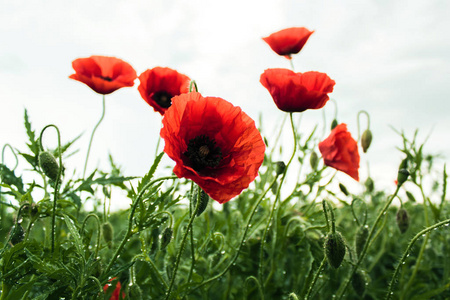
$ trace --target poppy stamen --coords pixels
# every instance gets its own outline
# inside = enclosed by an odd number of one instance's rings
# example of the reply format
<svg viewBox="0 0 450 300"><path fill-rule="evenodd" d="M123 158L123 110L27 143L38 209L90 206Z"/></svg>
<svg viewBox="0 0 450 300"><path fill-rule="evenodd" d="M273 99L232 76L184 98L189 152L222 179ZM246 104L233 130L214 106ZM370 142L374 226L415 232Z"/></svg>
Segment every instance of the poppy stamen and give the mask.
<svg viewBox="0 0 450 300"><path fill-rule="evenodd" d="M171 103L172 95L165 91L158 91L160 92L155 92L152 98L158 105L164 108L167 108L171 106L172 102Z"/></svg>
<svg viewBox="0 0 450 300"><path fill-rule="evenodd" d="M206 167L213 168L217 167L220 163L222 159L222 153L220 148L216 146L216 143L214 139L210 139L207 135L200 135L195 138L191 139L188 144L188 148L184 155L188 157L191 163L191 167L196 171L200 171Z"/></svg>
<svg viewBox="0 0 450 300"><path fill-rule="evenodd" d="M106 81L111 82L112 80L113 79L107 76L106 77L100 76L100 78Z"/></svg>

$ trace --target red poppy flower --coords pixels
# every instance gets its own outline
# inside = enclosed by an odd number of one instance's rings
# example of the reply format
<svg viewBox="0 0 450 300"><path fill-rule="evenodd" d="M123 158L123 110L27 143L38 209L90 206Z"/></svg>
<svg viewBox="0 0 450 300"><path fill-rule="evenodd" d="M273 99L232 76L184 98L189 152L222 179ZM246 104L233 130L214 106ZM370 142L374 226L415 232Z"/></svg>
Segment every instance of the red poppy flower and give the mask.
<svg viewBox="0 0 450 300"><path fill-rule="evenodd" d="M262 39L279 55L285 56L286 58L291 59L291 54L295 54L299 52L303 47L311 35L315 31L310 31L303 27L295 27L291 28L288 28L274 33Z"/></svg>
<svg viewBox="0 0 450 300"><path fill-rule="evenodd" d="M266 69L260 78L260 82L269 92L278 108L283 111L288 112L302 112L308 109L319 109L323 107L329 99L328 93L332 93L335 81L329 78L327 74L313 71L302 73L296 73L287 69Z"/></svg>
<svg viewBox="0 0 450 300"><path fill-rule="evenodd" d="M155 68L147 70L139 76L140 84L138 89L142 97L147 103L153 107L153 109L163 115L172 102L171 101L172 97L188 92L189 88L190 78L187 76L169 68L155 67Z"/></svg>
<svg viewBox="0 0 450 300"><path fill-rule="evenodd" d="M112 294L111 295L110 300L118 300L120 299L120 295L121 285L120 281L117 281L115 288ZM109 287L111 287L111 284L105 284L103 288L104 292L106 293ZM126 296L124 292L122 292L122 299L125 299ZM109 280L111 282L117 278L115 277Z"/></svg>
<svg viewBox="0 0 450 300"><path fill-rule="evenodd" d="M330 166L347 174L359 182L359 177L358 173L360 158L356 141L352 138L350 133L347 130L347 125L343 123L336 126L331 132L328 138L319 143L319 149L323 157L325 165Z"/></svg>
<svg viewBox="0 0 450 300"><path fill-rule="evenodd" d="M191 179L196 183L213 199L223 204L240 193L243 189L247 188L257 175L264 158L265 145L252 119L239 108L220 98L212 97L203 97L199 92L186 93L172 98L172 105L166 112L162 121L163 125L161 136L165 141L164 152L177 163L173 171L179 177Z"/></svg>
<svg viewBox="0 0 450 300"><path fill-rule="evenodd" d="M96 92L100 94L109 94L123 87L130 87L134 85L134 81L137 77L136 71L132 67L131 65L118 58L102 56L93 56L86 58L80 58L73 61L72 65L76 73L69 76L69 78L79 81L87 85Z"/></svg>

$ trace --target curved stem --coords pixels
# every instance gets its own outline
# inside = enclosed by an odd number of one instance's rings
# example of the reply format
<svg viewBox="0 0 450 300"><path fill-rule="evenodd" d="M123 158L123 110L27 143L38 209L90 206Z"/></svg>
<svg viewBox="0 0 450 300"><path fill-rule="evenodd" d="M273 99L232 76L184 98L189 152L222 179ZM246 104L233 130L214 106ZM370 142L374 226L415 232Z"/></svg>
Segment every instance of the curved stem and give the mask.
<svg viewBox="0 0 450 300"><path fill-rule="evenodd" d="M368 113L366 111L362 110L358 112L357 119L358 136L358 141L359 141L361 136L360 133L360 116L362 113L366 115L367 119L367 129L370 129L370 117Z"/></svg>
<svg viewBox="0 0 450 300"><path fill-rule="evenodd" d="M18 159L16 154L13 148L9 144L5 144L3 147L2 151L1 164L4 165L4 156L6 148L9 147L14 157L15 157L16 163L13 169L11 170L13 171L15 170L18 164ZM1 201L1 185L0 188L0 225L3 229L4 212L3 201ZM0 179L1 181L1 177Z"/></svg>
<svg viewBox="0 0 450 300"><path fill-rule="evenodd" d="M86 170L90 152L94 135L96 131L103 119L105 115L105 95L103 95L102 102L102 113L101 117L95 126L91 134L85 161L83 173L82 179L83 178L84 180L85 176Z"/></svg>
<svg viewBox="0 0 450 300"><path fill-rule="evenodd" d="M88 219L91 217L92 217L96 220L97 226L97 236L96 247L95 256L97 259L100 245L100 234L101 230L99 217L95 214L93 214L91 213L86 216L82 224L81 231L82 233L83 231Z"/></svg>
<svg viewBox="0 0 450 300"><path fill-rule="evenodd" d="M450 225L450 219L448 219L443 221L426 228L415 235L413 239L411 240L403 254L396 268L389 284L387 293L386 296L386 300L390 299L393 294L392 289L395 283L396 278L399 272L400 268L404 263L410 252L414 244L420 237L424 235L428 236L428 233L433 230L444 225L448 226L449 223Z"/></svg>
<svg viewBox="0 0 450 300"><path fill-rule="evenodd" d="M380 220L385 214L388 208L397 194L400 188L399 184L394 193L386 203L385 205L378 215L369 233L365 244L356 264L354 265L350 275L346 281L343 287L337 297L337 299L342 299L343 295L349 284L352 278L356 272L359 266L364 258L366 253L372 237Z"/></svg>
<svg viewBox="0 0 450 300"><path fill-rule="evenodd" d="M51 250L52 254L54 252L55 240L55 232L56 212L57 200L59 191L59 187L61 180L62 169L61 144L60 132L57 126L51 124L46 126L41 130L40 138L39 138L41 150L43 150L43 135L46 129L50 127L54 127L57 132L58 142L58 152L59 164L58 175L55 183L54 192L54 198L52 216L52 221L51 246Z"/></svg>
<svg viewBox="0 0 450 300"><path fill-rule="evenodd" d="M255 282L258 289L259 295L259 299L264 300L264 295L261 284L257 278L253 276L250 276L246 278L244 285L246 291L245 296L247 297L248 295L247 286L251 279L252 280Z"/></svg>
<svg viewBox="0 0 450 300"><path fill-rule="evenodd" d="M326 257L325 256L321 263L317 271L314 276L313 280L310 285L308 289L308 291L305 297L305 300L308 300L315 284L324 266L326 261Z"/></svg>
<svg viewBox="0 0 450 300"><path fill-rule="evenodd" d="M174 269L170 283L169 287L166 293L166 300L170 299L171 292L174 285L175 280L181 258L185 245L186 240L189 233L191 231L193 222L195 218L200 204L201 192L200 187L198 187L197 198L197 200L195 208L192 213L187 227L182 239L179 251L178 252L176 260Z"/></svg>
<svg viewBox="0 0 450 300"><path fill-rule="evenodd" d="M364 201L363 201L359 198L354 198L351 203L351 210L355 220L358 226L363 225L365 225L367 221L367 206ZM354 210L354 204L358 199L362 204L363 202L364 208L364 222L361 223L356 215L355 211Z"/></svg>
<svg viewBox="0 0 450 300"><path fill-rule="evenodd" d="M134 214L139 203L141 198L147 189L154 184L160 181L171 179L176 179L179 177L173 176L169 176L165 177L162 177L154 180L146 184L142 189L136 199L132 205L129 217L128 224L127 232L125 233L124 237L116 251L113 256L113 257L105 270L104 274L107 274L117 259L120 253L130 237L134 234L132 231L133 220Z"/></svg>
<svg viewBox="0 0 450 300"><path fill-rule="evenodd" d="M264 289L263 270L262 271L263 261L263 254L266 237L270 227L270 224L272 220L273 214L276 208L276 206L280 197L281 188L287 173L287 171L296 154L297 146L296 132L293 120L293 114L292 111L289 115L290 117L290 121L293 135L294 145L294 149L289 161L285 168L279 185L277 189L276 196L268 218L266 226L261 241L260 251L259 272L259 279L262 285L263 290Z"/></svg>

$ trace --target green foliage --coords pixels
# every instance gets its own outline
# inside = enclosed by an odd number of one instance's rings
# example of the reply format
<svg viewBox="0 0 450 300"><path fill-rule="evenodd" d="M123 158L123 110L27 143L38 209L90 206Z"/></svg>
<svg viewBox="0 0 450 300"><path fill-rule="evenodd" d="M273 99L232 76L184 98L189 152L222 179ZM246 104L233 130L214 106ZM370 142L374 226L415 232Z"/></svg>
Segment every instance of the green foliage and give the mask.
<svg viewBox="0 0 450 300"><path fill-rule="evenodd" d="M25 128L28 138L26 151L18 153L33 171L34 178L25 180L18 170L10 169L6 162L0 164L2 213L0 232L0 280L2 284L1 299L109 299L119 281L126 299L164 299L173 279L172 299L303 299L308 295L309 299L378 299L384 299L393 273L397 268L397 277L393 286L394 298L409 299L449 299L450 261L449 231L444 223L449 216L450 206L446 198L447 178L446 169L437 170L436 156L425 153L423 145L418 143L417 132L411 141L401 132L402 146L399 150L406 156L406 168L411 175L393 196L379 189L369 177L357 195L349 184L341 194L333 177L315 155L317 142L316 129L305 135L297 133L298 151L295 155L296 168L287 169L291 186L280 182L284 171L277 170L280 157L269 148L257 179L235 199L222 205L196 196L195 188L189 181L172 176L162 177L157 171L164 153L157 155L147 174L142 177L125 176L109 154L110 170L96 170L84 179L65 174L76 174L76 170L62 174L62 185L56 200L55 249L51 248L51 222L53 211L53 188L38 166L39 142L25 110ZM109 211L107 203L115 196L111 189L120 189L128 196L130 209ZM324 198L329 201L336 233L332 230L320 204ZM398 218L399 207L385 205L393 199L401 199L402 210L408 211L408 226L405 232L405 218ZM440 227L427 232L408 248L413 236L438 222L444 222ZM71 153L76 137L51 153ZM273 149L278 149L279 138L266 137ZM193 216L198 197L201 201L202 211ZM427 180L433 188L427 190L423 184ZM87 202L95 208L86 212ZM282 185L282 194L276 193ZM330 240L337 242L328 247ZM107 284L112 286L104 291Z"/></svg>

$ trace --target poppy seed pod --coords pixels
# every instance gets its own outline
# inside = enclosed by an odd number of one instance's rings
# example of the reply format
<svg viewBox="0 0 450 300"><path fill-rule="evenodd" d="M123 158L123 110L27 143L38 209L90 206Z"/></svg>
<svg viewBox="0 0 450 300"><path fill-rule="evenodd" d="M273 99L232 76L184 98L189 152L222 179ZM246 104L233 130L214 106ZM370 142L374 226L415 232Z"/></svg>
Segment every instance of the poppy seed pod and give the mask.
<svg viewBox="0 0 450 300"><path fill-rule="evenodd" d="M368 226L360 226L356 233L355 240L355 250L358 257L360 257L360 255L364 247L368 237L369 231L367 227Z"/></svg>
<svg viewBox="0 0 450 300"><path fill-rule="evenodd" d="M173 229L170 227L166 227L163 232L161 237L161 241L160 248L162 250L166 248L170 242L172 238L173 233Z"/></svg>
<svg viewBox="0 0 450 300"><path fill-rule="evenodd" d="M344 240L342 236L338 231L334 233L330 233L326 236L324 244L325 252L328 261L333 268L338 269L341 264L344 258L346 251L346 246Z"/></svg>
<svg viewBox="0 0 450 300"><path fill-rule="evenodd" d="M318 156L316 152L314 151L313 151L310 156L310 165L313 170L316 170L318 166Z"/></svg>
<svg viewBox="0 0 450 300"><path fill-rule="evenodd" d="M402 234L406 232L409 227L409 216L407 210L401 208L397 211L396 218L397 226Z"/></svg>
<svg viewBox="0 0 450 300"><path fill-rule="evenodd" d="M52 180L55 181L57 180L59 173L59 167L55 157L49 152L45 151L40 153L38 158L40 167L45 175Z"/></svg>
<svg viewBox="0 0 450 300"><path fill-rule="evenodd" d="M361 137L361 145L364 153L366 153L372 141L372 134L370 130L368 129L364 131Z"/></svg>

